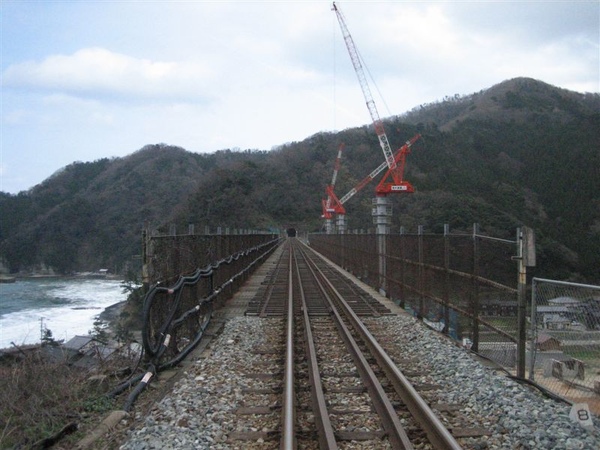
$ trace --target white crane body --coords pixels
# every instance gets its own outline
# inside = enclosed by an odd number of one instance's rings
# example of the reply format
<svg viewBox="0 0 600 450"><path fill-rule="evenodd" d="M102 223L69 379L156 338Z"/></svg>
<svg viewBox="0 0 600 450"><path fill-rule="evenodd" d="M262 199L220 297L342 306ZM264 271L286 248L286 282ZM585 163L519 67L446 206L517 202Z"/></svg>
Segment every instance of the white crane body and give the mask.
<svg viewBox="0 0 600 450"><path fill-rule="evenodd" d="M396 162L384 128L368 85L363 66L355 44L346 24L343 15L334 2L333 7L342 31L342 34L358 79L360 85L377 135L381 146L388 169L394 169L396 166Z"/></svg>

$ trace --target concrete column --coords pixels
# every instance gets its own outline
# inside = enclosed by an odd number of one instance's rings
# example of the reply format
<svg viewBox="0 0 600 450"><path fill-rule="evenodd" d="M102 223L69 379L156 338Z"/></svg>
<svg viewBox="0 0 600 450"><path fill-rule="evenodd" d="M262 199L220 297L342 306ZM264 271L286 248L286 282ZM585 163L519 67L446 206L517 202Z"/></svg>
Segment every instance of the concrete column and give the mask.
<svg viewBox="0 0 600 450"><path fill-rule="evenodd" d="M336 221L337 233L341 234L345 234L347 230L346 216L343 214L338 214L336 217Z"/></svg>
<svg viewBox="0 0 600 450"><path fill-rule="evenodd" d="M372 207L373 222L376 226L378 263L379 269L379 289L382 295L387 295L387 281L386 276L387 272L386 247L386 242L390 229L392 210L387 196L378 196L372 200L373 209Z"/></svg>

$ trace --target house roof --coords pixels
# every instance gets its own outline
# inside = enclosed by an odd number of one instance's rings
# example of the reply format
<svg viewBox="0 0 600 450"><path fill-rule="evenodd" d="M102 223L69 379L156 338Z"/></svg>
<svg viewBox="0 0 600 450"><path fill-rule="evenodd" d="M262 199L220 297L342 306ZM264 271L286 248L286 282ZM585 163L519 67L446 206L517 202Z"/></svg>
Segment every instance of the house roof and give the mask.
<svg viewBox="0 0 600 450"><path fill-rule="evenodd" d="M538 335L537 339L537 343L540 344L551 341L555 341L559 343L561 341L547 334L543 333L542 333Z"/></svg>
<svg viewBox="0 0 600 450"><path fill-rule="evenodd" d="M551 298L548 302L551 304L558 305L571 305L580 303L580 301L574 298L565 296L561 296L563 297L559 297L552 299Z"/></svg>
<svg viewBox="0 0 600 450"><path fill-rule="evenodd" d="M566 313L570 311L566 306L538 306L537 308L537 312L540 313Z"/></svg>
<svg viewBox="0 0 600 450"><path fill-rule="evenodd" d="M63 345L68 349L77 350L77 351L81 349L92 341L96 339L90 336L75 336Z"/></svg>

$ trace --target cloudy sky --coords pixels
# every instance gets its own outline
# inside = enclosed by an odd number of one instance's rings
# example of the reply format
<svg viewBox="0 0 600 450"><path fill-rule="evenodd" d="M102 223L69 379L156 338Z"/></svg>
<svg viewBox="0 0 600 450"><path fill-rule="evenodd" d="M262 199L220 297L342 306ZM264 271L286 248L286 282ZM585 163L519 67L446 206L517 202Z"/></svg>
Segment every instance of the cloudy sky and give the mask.
<svg viewBox="0 0 600 450"><path fill-rule="evenodd" d="M231 148L268 150L288 142L299 141L321 131L335 131L371 122L330 1L102 1L19 1L1 0L1 128L0 191L14 193L31 188L68 163L130 154L148 144L166 143L199 153ZM369 82L381 117L400 114L422 104L441 100L446 96L471 94L513 77L526 76L577 92L600 92L599 1L345 1L337 2L372 78Z"/></svg>

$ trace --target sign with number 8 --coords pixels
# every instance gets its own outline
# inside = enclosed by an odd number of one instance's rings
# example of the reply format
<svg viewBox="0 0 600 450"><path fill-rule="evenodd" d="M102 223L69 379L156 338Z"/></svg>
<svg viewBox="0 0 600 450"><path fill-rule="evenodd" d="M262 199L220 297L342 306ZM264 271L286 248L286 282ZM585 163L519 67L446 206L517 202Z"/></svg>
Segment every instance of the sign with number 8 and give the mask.
<svg viewBox="0 0 600 450"><path fill-rule="evenodd" d="M577 422L584 428L593 428L593 423L591 414L587 403L577 403L572 406L569 417L572 421Z"/></svg>

